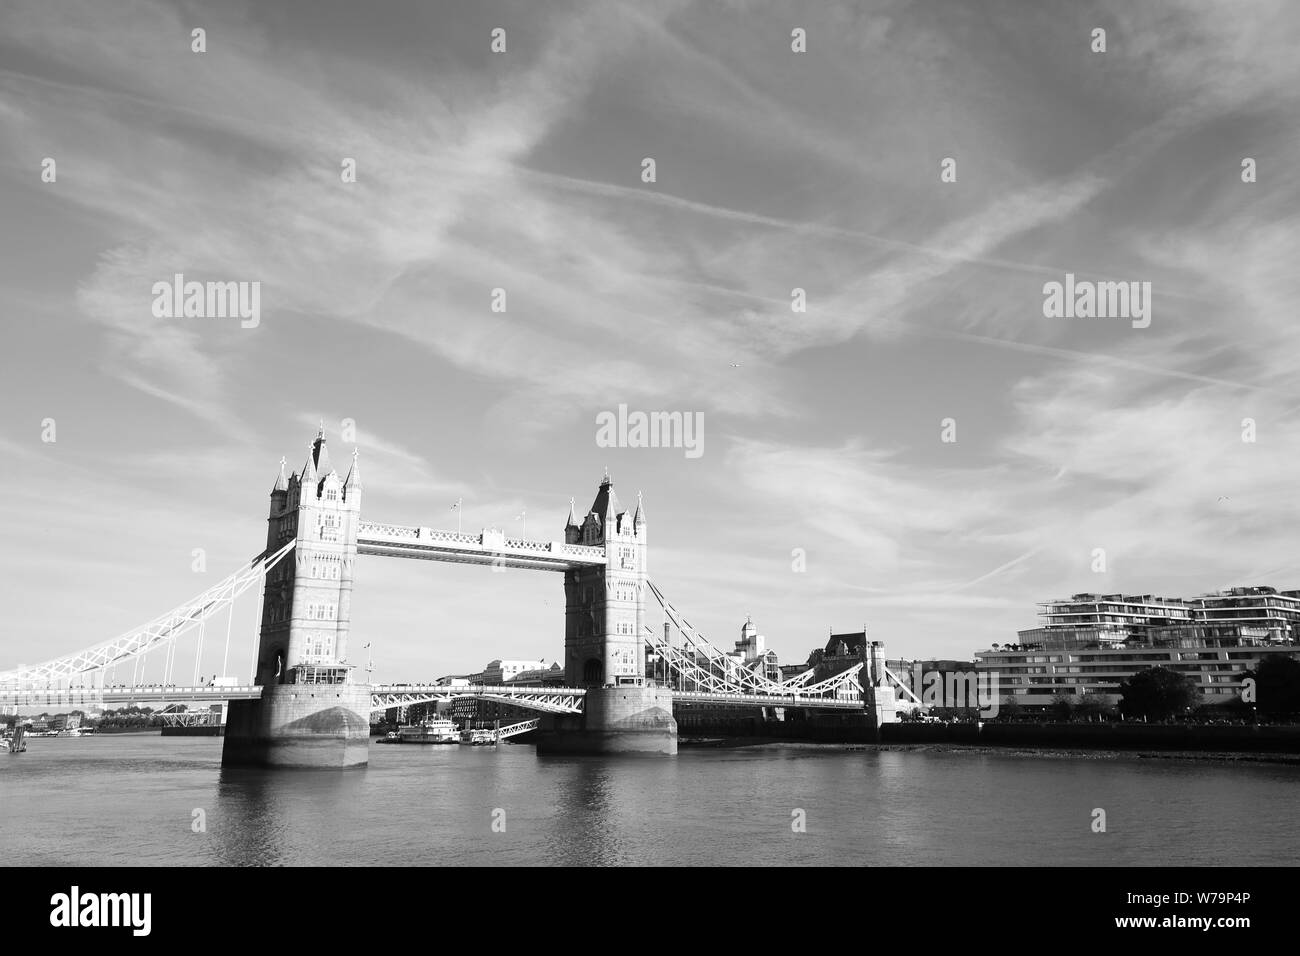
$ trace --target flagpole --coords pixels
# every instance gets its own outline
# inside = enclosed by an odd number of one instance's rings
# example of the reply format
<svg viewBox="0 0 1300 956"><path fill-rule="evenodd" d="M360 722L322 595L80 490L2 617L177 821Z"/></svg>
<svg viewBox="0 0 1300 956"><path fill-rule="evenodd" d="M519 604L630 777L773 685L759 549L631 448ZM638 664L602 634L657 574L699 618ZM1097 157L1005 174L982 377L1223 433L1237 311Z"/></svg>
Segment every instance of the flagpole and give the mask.
<svg viewBox="0 0 1300 956"><path fill-rule="evenodd" d="M458 522L458 535L460 534L462 529L461 522L461 514L462 510L461 506L463 503L463 498L458 498L457 502L453 506L453 510L457 510Z"/></svg>

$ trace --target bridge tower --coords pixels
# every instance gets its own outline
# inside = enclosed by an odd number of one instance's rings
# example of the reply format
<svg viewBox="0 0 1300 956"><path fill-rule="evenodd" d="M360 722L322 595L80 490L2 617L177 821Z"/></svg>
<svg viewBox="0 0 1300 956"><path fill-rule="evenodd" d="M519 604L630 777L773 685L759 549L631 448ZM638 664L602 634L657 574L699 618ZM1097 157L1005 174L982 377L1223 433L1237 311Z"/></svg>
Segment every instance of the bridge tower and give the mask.
<svg viewBox="0 0 1300 956"><path fill-rule="evenodd" d="M565 543L603 547L606 564L569 569L564 580L566 601L565 672L567 685L587 688L584 716L557 718L540 734L539 750L555 752L676 752L676 723L672 716L671 692L647 682L645 672L645 601L647 570L647 518L639 493L635 513L622 508L607 473L590 508L580 522L571 503L565 534Z"/></svg>
<svg viewBox="0 0 1300 956"><path fill-rule="evenodd" d="M261 700L231 702L222 763L288 766L351 766L368 762L370 689L352 681L354 666L347 660L352 591L362 486L356 450L347 476L341 478L331 462L322 426L311 446L302 471L286 477L284 458L270 496L267 539L268 554L294 540L294 551L266 577L255 681L264 688Z"/></svg>

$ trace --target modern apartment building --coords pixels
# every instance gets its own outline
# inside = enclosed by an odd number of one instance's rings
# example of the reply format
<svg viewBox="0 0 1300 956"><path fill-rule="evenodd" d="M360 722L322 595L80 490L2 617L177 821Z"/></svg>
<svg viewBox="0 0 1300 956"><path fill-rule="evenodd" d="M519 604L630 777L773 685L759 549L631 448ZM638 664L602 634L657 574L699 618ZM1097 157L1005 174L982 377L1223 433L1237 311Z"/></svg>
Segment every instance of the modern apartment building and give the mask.
<svg viewBox="0 0 1300 956"><path fill-rule="evenodd" d="M1075 594L1069 600L1057 600L1039 603L1039 614L1043 623L1038 627L1018 632L1021 644L1030 645L1048 641L1066 646L1082 647L1122 643L1144 638L1151 629L1193 621L1193 609L1187 602L1150 595L1092 594Z"/></svg>
<svg viewBox="0 0 1300 956"><path fill-rule="evenodd" d="M1238 587L1192 598L1188 601L1197 622L1209 625L1244 625L1268 630L1270 641L1294 641L1300 637L1300 591L1277 591L1270 587Z"/></svg>
<svg viewBox="0 0 1300 956"><path fill-rule="evenodd" d="M1254 669L1266 655L1300 656L1300 591L1279 592L1269 587L1240 587L1183 600L1150 596L1076 594L1069 599L1040 603L1041 626L1018 632L1020 642L975 653L977 670L998 673L998 694L1030 708L1048 706L1056 695L1102 694L1117 700L1119 683L1141 670L1157 665L1194 677L1207 700L1228 700L1240 692L1243 672Z"/></svg>

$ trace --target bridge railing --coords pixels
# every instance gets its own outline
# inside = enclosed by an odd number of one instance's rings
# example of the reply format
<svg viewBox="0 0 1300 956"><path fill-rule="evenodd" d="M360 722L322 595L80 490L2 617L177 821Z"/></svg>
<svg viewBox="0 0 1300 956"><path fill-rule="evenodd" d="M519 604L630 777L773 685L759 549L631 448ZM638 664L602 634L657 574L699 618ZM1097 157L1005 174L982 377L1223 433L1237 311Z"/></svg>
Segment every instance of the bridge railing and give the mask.
<svg viewBox="0 0 1300 956"><path fill-rule="evenodd" d="M462 545L494 552L499 548L561 556L575 557L595 561L603 560L605 553L602 547L586 545L574 545L556 541L542 541L501 536L486 540L484 535L440 530L426 527L404 526L363 521L358 523L358 537L362 543L404 542Z"/></svg>
<svg viewBox="0 0 1300 956"><path fill-rule="evenodd" d="M582 557L589 557L597 559L603 558L605 553L603 548L599 547L567 544L560 544L560 553L565 554Z"/></svg>
<svg viewBox="0 0 1300 956"><path fill-rule="evenodd" d="M809 708L864 709L865 705L861 699L793 694L703 691L681 691L673 690L672 694L675 701L680 699L684 702L697 701L704 703L722 703L755 704L774 707Z"/></svg>
<svg viewBox="0 0 1300 956"><path fill-rule="evenodd" d="M445 694L449 696L476 696L486 693L498 695L502 694L570 696L586 696L587 688L552 686L476 685L411 684L376 684L371 687L372 694Z"/></svg>
<svg viewBox="0 0 1300 956"><path fill-rule="evenodd" d="M551 553L551 543L524 539L505 538L504 543L506 547L521 550L529 550L547 553Z"/></svg>

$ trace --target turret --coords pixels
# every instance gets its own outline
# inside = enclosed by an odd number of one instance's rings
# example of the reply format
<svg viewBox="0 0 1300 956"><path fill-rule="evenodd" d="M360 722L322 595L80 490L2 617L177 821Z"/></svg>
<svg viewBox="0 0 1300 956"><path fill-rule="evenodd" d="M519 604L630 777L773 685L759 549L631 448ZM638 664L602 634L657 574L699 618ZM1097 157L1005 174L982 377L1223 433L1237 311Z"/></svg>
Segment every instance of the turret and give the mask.
<svg viewBox="0 0 1300 956"><path fill-rule="evenodd" d="M573 544L581 541L581 525L576 516L575 499L570 497L570 508L564 531L565 538L564 539L566 543Z"/></svg>
<svg viewBox="0 0 1300 956"><path fill-rule="evenodd" d="M272 494L288 492L288 479L285 472L285 468L287 463L286 458L282 456L279 463L280 467L279 472L273 487Z"/></svg>
<svg viewBox="0 0 1300 956"><path fill-rule="evenodd" d="M352 464L343 485L344 501L350 501L362 488L359 471L359 451L355 447L352 456Z"/></svg>
<svg viewBox="0 0 1300 956"><path fill-rule="evenodd" d="M301 485L300 498L315 498L318 494L318 478L315 463L315 447L309 445L309 453L300 477Z"/></svg>
<svg viewBox="0 0 1300 956"><path fill-rule="evenodd" d="M285 472L286 460L283 456L280 460L280 469L270 494L271 502L271 513L276 514L284 511L287 506L289 491L289 481Z"/></svg>

